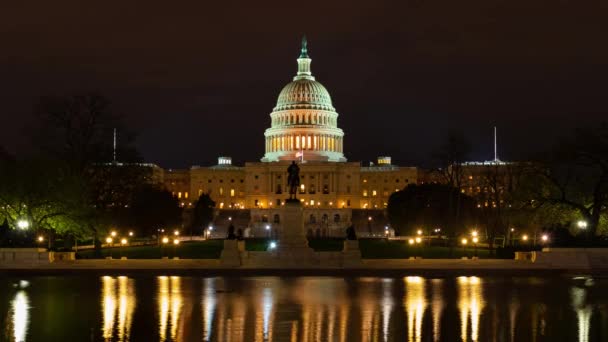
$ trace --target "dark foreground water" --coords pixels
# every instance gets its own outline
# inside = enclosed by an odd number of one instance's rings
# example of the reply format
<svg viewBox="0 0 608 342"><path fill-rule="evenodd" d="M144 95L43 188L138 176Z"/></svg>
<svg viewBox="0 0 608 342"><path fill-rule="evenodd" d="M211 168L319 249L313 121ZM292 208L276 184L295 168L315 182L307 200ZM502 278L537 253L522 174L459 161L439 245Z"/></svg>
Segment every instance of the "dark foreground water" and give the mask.
<svg viewBox="0 0 608 342"><path fill-rule="evenodd" d="M167 276L103 276L68 277L32 277L28 278L0 277L0 340L5 341L206 341L529 341L608 341L608 280L585 278L504 278L482 277L433 278L411 277L398 278L354 277L254 277L248 278Z"/></svg>

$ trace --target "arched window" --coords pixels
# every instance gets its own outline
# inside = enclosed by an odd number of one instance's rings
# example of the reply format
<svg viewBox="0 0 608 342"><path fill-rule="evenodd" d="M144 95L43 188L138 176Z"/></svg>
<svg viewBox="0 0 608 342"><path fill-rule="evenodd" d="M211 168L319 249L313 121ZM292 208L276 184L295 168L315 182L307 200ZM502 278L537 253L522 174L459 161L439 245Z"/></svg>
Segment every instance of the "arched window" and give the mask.
<svg viewBox="0 0 608 342"><path fill-rule="evenodd" d="M309 218L309 222L312 223L316 223L316 218L312 213Z"/></svg>
<svg viewBox="0 0 608 342"><path fill-rule="evenodd" d="M280 224L280 218L279 214L275 214L273 218L273 222L278 224L279 222Z"/></svg>
<svg viewBox="0 0 608 342"><path fill-rule="evenodd" d="M327 214L323 214L322 218L322 222L325 223L329 222L328 221L328 216Z"/></svg>
<svg viewBox="0 0 608 342"><path fill-rule="evenodd" d="M340 223L340 216L339 214L335 214L334 217L334 222L338 223L339 221Z"/></svg>
<svg viewBox="0 0 608 342"><path fill-rule="evenodd" d="M281 184L278 184L276 190L276 194L282 194L282 188Z"/></svg>
<svg viewBox="0 0 608 342"><path fill-rule="evenodd" d="M267 215L263 215L262 218L262 222L268 222L268 216Z"/></svg>

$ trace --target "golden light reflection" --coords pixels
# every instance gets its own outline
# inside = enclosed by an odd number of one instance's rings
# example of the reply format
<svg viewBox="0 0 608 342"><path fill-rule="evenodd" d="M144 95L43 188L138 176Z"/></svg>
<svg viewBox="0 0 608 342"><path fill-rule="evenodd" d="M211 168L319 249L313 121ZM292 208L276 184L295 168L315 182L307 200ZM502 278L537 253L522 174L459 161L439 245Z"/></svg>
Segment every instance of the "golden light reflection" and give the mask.
<svg viewBox="0 0 608 342"><path fill-rule="evenodd" d="M485 304L482 291L481 279L477 277L458 277L458 285L459 299L458 306L460 311L461 329L461 339L464 341L468 341L468 329L469 317L471 322L471 341L478 341L479 333L479 326L480 316Z"/></svg>
<svg viewBox="0 0 608 342"><path fill-rule="evenodd" d="M443 298L442 291L443 281L440 279L432 279L432 300L431 304L432 314L433 337L433 341L440 341L441 333L441 317L445 304Z"/></svg>
<svg viewBox="0 0 608 342"><path fill-rule="evenodd" d="M388 341L390 336L389 327L391 314L393 309L394 303L392 292L393 280L391 279L383 279L382 284L382 297L381 301L382 311L382 326L383 340Z"/></svg>
<svg viewBox="0 0 608 342"><path fill-rule="evenodd" d="M421 277L408 276L404 279L405 283L405 300L404 305L407 316L407 323L408 341L421 341L422 337L422 321L427 304L425 298L425 279Z"/></svg>
<svg viewBox="0 0 608 342"><path fill-rule="evenodd" d="M114 336L120 341L130 340L130 335L133 315L135 310L136 301L134 287L134 280L123 276L117 277L104 276L102 279L102 310L103 320L102 335L105 340L114 340Z"/></svg>
<svg viewBox="0 0 608 342"><path fill-rule="evenodd" d="M268 284L262 289L261 298L261 305L257 306L262 310L257 310L256 314L255 331L255 341L272 341L273 339L274 304L274 291L277 289L269 288L270 284Z"/></svg>
<svg viewBox="0 0 608 342"><path fill-rule="evenodd" d="M158 298L159 320L159 336L162 341L167 340L167 334L173 341L177 340L178 333L177 331L180 321L181 309L183 305L183 299L181 289L181 278L174 276L169 277L165 276L160 276L158 279Z"/></svg>
<svg viewBox="0 0 608 342"><path fill-rule="evenodd" d="M572 306L575 311L577 316L578 326L578 342L589 342L589 335L590 325L592 313L592 309L591 305L587 303L587 291L585 288L577 287L573 287L570 292L571 292L571 298Z"/></svg>
<svg viewBox="0 0 608 342"><path fill-rule="evenodd" d="M209 341L212 335L213 321L217 303L216 296L215 278L207 278L204 283L205 285L203 292L202 306L203 310L203 341Z"/></svg>
<svg viewBox="0 0 608 342"><path fill-rule="evenodd" d="M26 341L26 337L29 324L29 313L30 307L29 302L29 298L26 292L20 289L15 295L11 303L12 324L14 341L19 342Z"/></svg>

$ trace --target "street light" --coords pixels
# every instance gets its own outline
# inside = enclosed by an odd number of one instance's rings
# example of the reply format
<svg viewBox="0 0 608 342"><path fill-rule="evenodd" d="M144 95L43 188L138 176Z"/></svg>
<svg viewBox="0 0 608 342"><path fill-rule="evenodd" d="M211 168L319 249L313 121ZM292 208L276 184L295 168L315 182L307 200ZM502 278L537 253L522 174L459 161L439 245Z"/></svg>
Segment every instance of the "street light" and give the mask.
<svg viewBox="0 0 608 342"><path fill-rule="evenodd" d="M547 243L549 239L548 235L547 234L543 234L541 237L541 241L544 243Z"/></svg>
<svg viewBox="0 0 608 342"><path fill-rule="evenodd" d="M44 237L42 236L38 236L37 240L39 241L37 242L43 242L44 241Z"/></svg>
<svg viewBox="0 0 608 342"><path fill-rule="evenodd" d="M116 231L112 231L110 235L112 236L110 237L116 237L117 234Z"/></svg>
<svg viewBox="0 0 608 342"><path fill-rule="evenodd" d="M577 226L581 229L586 229L587 227L587 222L583 220L579 220L577 223Z"/></svg>
<svg viewBox="0 0 608 342"><path fill-rule="evenodd" d="M131 237L133 237L134 234L131 230L128 235Z"/></svg>
<svg viewBox="0 0 608 342"><path fill-rule="evenodd" d="M179 236L179 234L180 234L178 230L175 230L174 233L175 236Z"/></svg>
<svg viewBox="0 0 608 342"><path fill-rule="evenodd" d="M422 235L422 230L418 229L417 231L417 235Z"/></svg>
<svg viewBox="0 0 608 342"><path fill-rule="evenodd" d="M472 241L474 245L474 256L477 257L477 246L478 240L477 236L474 236L472 239ZM474 233L476 233L475 231Z"/></svg>
<svg viewBox="0 0 608 342"><path fill-rule="evenodd" d="M409 239L408 242L411 246L412 245L415 243L414 239Z"/></svg>
<svg viewBox="0 0 608 342"><path fill-rule="evenodd" d="M120 254L121 252L121 257L124 257L124 251L123 247L127 245L128 241L126 238L122 238L120 242L121 243Z"/></svg>
<svg viewBox="0 0 608 342"><path fill-rule="evenodd" d="M106 239L106 243L111 246L109 246L110 252L110 260L112 257L112 248L113 238L111 237L107 237Z"/></svg>
<svg viewBox="0 0 608 342"><path fill-rule="evenodd" d="M465 256L466 258L466 246L468 242L469 241L465 238L462 238L461 243L463 247L463 253Z"/></svg>
<svg viewBox="0 0 608 342"><path fill-rule="evenodd" d="M176 238L176 239L173 240L174 248L174 254L173 252L174 260L177 256L177 247L180 243L180 240Z"/></svg>
<svg viewBox="0 0 608 342"><path fill-rule="evenodd" d="M528 235L526 234L525 233L522 237L523 241L527 241L528 239Z"/></svg>
<svg viewBox="0 0 608 342"><path fill-rule="evenodd" d="M473 230L471 234L473 237L477 237L478 236L478 232L474 230L474 232Z"/></svg>
<svg viewBox="0 0 608 342"><path fill-rule="evenodd" d="M18 228L23 230L28 229L30 224L29 223L27 220L22 220L24 219L17 221L17 226Z"/></svg>
<svg viewBox="0 0 608 342"><path fill-rule="evenodd" d="M165 247L169 241L169 238L165 236L165 237L162 238L161 253L161 257L164 257L165 251Z"/></svg>

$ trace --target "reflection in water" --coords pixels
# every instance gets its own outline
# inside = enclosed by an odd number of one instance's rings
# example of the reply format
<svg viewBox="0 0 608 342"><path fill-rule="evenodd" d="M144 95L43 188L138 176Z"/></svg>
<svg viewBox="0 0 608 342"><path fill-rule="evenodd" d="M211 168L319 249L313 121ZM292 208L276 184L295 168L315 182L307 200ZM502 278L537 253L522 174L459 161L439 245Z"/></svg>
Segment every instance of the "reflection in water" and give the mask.
<svg viewBox="0 0 608 342"><path fill-rule="evenodd" d="M608 322L608 280L596 280L595 285L576 286L566 281L551 281L547 287L532 280L513 281L509 279L466 277L451 279L427 279L420 277L392 278L288 277L223 278L173 277L148 277L138 278L116 277L96 277L83 282L57 277L32 280L31 288L26 289L14 281L0 282L0 340L15 341L33 340L66 341L102 340L107 341L252 341L378 341L494 341L577 340L581 342L606 339ZM65 304L64 315L57 316L57 303ZM150 282L154 285L149 289L144 288ZM136 297L135 282L139 282ZM98 286L90 286L91 279Z"/></svg>
<svg viewBox="0 0 608 342"><path fill-rule="evenodd" d="M136 301L134 289L134 280L123 276L116 278L105 276L102 279L102 308L103 320L102 335L105 340L112 340L115 333L119 341L129 340L132 321ZM118 324L115 331L115 326L117 322Z"/></svg>
<svg viewBox="0 0 608 342"><path fill-rule="evenodd" d="M212 334L213 323L216 306L216 297L215 278L207 278L204 282L205 286L203 292L202 306L203 310L203 341L210 341Z"/></svg>
<svg viewBox="0 0 608 342"><path fill-rule="evenodd" d="M519 302L517 298L514 298L510 301L509 306L509 313L510 335L510 341L513 342L515 341L515 331L517 314L519 307Z"/></svg>
<svg viewBox="0 0 608 342"><path fill-rule="evenodd" d="M177 330L183 303L181 288L181 277L171 276L172 277L162 276L158 276L158 298L159 320L159 335L161 340L163 341L167 339L167 330L169 330L169 335L171 340L177 340Z"/></svg>
<svg viewBox="0 0 608 342"><path fill-rule="evenodd" d="M592 313L592 309L591 305L587 303L587 291L585 288L577 287L573 287L571 290L571 295L572 305L577 314L578 324L578 342L589 342L589 337L590 324Z"/></svg>
<svg viewBox="0 0 608 342"><path fill-rule="evenodd" d="M394 305L392 291L392 287L393 279L382 279L382 301L381 299L382 306L382 326L383 340L388 342L389 336L389 330L390 318L392 310Z"/></svg>
<svg viewBox="0 0 608 342"><path fill-rule="evenodd" d="M14 341L19 342L25 341L28 329L29 321L29 313L30 307L29 302L29 298L27 294L24 290L19 290L15 295L11 303L11 308L13 335Z"/></svg>
<svg viewBox="0 0 608 342"><path fill-rule="evenodd" d="M458 277L459 300L458 305L460 311L461 327L461 338L464 342L468 340L468 331L469 315L471 322L471 341L478 341L480 315L485 304L483 297L481 281L479 277Z"/></svg>
<svg viewBox="0 0 608 342"><path fill-rule="evenodd" d="M422 322L427 303L425 299L425 279L421 277L414 277L410 276L405 278L405 307L407 315L408 325L407 324L408 337L408 341L421 341L422 337Z"/></svg>
<svg viewBox="0 0 608 342"><path fill-rule="evenodd" d="M440 326L441 320L441 316L444 306L445 306L442 294L442 289L443 281L440 279L432 279L432 301L431 305L432 313L433 339L433 341L440 341L441 331Z"/></svg>

